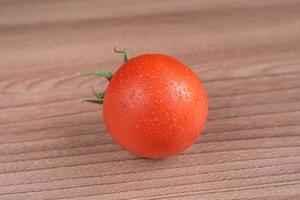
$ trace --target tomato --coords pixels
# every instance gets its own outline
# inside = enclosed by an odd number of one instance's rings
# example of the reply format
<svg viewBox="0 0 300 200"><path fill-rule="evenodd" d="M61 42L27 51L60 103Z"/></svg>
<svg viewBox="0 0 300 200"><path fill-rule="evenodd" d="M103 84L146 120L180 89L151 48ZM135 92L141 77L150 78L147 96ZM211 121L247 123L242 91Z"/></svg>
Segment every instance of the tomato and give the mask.
<svg viewBox="0 0 300 200"><path fill-rule="evenodd" d="M208 111L208 100L204 89L200 81L188 66L173 58L165 55L155 54L146 54L130 59L122 65L112 77L106 90L103 101L103 107L104 121L109 133L115 141L125 149L134 154L143 157L156 159L168 157L179 153L196 141L198 137L203 130L207 119Z"/></svg>

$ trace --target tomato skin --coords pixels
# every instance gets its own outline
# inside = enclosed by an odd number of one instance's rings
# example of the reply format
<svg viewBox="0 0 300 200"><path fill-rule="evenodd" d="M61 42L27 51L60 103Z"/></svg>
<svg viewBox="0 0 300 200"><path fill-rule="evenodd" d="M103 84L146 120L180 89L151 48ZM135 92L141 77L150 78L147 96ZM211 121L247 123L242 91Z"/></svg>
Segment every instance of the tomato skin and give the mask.
<svg viewBox="0 0 300 200"><path fill-rule="evenodd" d="M157 159L174 155L180 152L190 145L195 142L199 135L203 130L207 119L208 111L208 100L204 89L200 81L194 73L185 65L179 61L169 56L157 54L146 54L131 59L122 65L114 75L108 86L105 94L103 108L105 125L114 140L124 148L138 156Z"/></svg>

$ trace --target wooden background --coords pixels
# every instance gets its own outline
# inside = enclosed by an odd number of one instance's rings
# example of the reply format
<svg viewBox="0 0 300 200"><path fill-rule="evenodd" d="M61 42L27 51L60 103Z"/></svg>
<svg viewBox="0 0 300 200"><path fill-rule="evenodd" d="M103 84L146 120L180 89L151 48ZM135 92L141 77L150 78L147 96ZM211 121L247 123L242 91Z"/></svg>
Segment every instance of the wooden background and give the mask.
<svg viewBox="0 0 300 200"><path fill-rule="evenodd" d="M300 1L285 0L269 1L256 0L248 1L235 0L185 1L161 0L142 1L136 0L125 1L33 0L1 0L0 5L0 190L0 200L50 200L65 199L88 200L131 199L169 199L234 200L238 199L300 200ZM192 67L202 79L208 93L210 106L209 118L205 132L197 142L178 156L159 161L140 159L126 152L113 142L104 128L101 107L79 103L83 99L92 96L88 86L94 85L104 88L106 83L93 78L77 78L74 73L100 69L116 70L122 62L122 57L111 52L114 46L127 48L132 56L152 52L168 54L176 57Z"/></svg>

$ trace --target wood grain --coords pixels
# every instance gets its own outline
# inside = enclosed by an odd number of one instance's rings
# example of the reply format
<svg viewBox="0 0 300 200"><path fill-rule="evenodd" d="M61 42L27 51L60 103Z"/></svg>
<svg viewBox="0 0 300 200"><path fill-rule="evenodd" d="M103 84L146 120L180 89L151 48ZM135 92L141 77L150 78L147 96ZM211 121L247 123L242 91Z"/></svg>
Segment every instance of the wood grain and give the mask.
<svg viewBox="0 0 300 200"><path fill-rule="evenodd" d="M300 200L300 1L293 0L279 1L250 1L228 0L197 1L189 0L182 1L164 0L141 1L135 0L124 1L66 0L57 1L19 0L1 0L0 6L0 200L17 200L22 199L37 200L72 199L80 200L135 199L148 200L152 199L251 200ZM74 73L99 69L117 70L121 62L121 57L112 53L113 46L127 47L132 56L152 52L168 54L176 57L191 66L203 81L208 93L210 108L208 123L203 135L195 144L179 155L168 159L155 161L137 158L123 150L111 140L103 124L102 110L92 105L80 104L80 100L91 96L88 86L97 85L103 89L106 82L88 78L78 78Z"/></svg>

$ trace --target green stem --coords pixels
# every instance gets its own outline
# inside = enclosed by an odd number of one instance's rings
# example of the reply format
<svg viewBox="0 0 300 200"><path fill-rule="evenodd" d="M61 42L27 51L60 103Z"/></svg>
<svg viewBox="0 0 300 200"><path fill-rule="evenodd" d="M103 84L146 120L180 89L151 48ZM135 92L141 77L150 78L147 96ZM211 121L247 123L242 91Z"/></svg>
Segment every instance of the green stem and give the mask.
<svg viewBox="0 0 300 200"><path fill-rule="evenodd" d="M120 53L124 54L124 62L128 62L129 58L128 53L127 54L126 49L122 50L118 50L115 46L114 48L114 52L116 53Z"/></svg>

